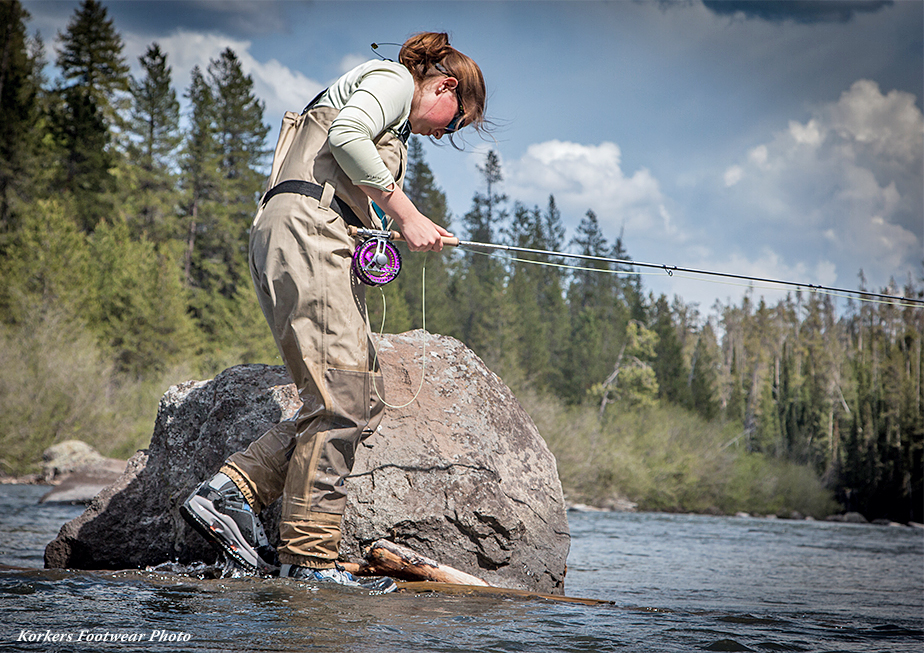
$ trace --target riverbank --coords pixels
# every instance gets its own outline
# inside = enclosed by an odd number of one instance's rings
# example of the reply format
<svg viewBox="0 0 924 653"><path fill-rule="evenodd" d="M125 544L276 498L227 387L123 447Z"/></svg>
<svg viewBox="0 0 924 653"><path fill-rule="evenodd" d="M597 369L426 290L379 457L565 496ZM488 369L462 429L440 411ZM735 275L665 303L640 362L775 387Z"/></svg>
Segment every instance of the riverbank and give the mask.
<svg viewBox="0 0 924 653"><path fill-rule="evenodd" d="M924 524L912 521L904 523L885 519L868 520L862 514L854 512L828 515L821 521L858 524L867 524L876 526L924 529ZM648 512L638 510L636 504L623 500L620 507L604 507L572 502L566 500L566 506L569 513L633 513ZM820 521L812 516L794 512L787 516L781 517L775 514L752 514L745 512L738 512L732 515L721 515L713 513L683 513L687 514L704 514L712 516L774 520L803 521ZM667 511L666 514L678 514ZM665 511L654 511L658 513Z"/></svg>
<svg viewBox="0 0 924 653"><path fill-rule="evenodd" d="M703 510L687 509L682 505L659 505L652 507L649 502L641 502L627 498L613 476L610 483L596 488L588 488L585 477L588 472L598 479L607 477L607 470L601 468L602 463L591 461L582 466L574 464L573 452L567 451L556 453L553 444L562 446L564 442L554 436L545 438L556 455L566 500L566 507L569 512L647 512L677 514L697 514L794 520L819 520L850 523L869 523L880 526L906 526L924 528L922 524L912 521L902 522L881 518L870 519L857 512L832 511L825 515L807 514L795 509L787 511L783 508L772 512L755 511L740 509L722 511L714 507ZM46 486L48 490L41 500L80 504L89 503L96 494L119 477L124 470L126 461L104 457L83 442L67 441L46 449L43 454L42 471L19 476L0 476L0 484L39 485ZM667 494L677 496L683 494L678 490L666 490ZM575 476L579 472L580 482L575 483ZM612 454L603 458L613 460ZM746 494L753 498L753 490ZM674 482L685 480L675 477ZM581 436L579 431L571 437ZM816 488L813 492L824 492Z"/></svg>

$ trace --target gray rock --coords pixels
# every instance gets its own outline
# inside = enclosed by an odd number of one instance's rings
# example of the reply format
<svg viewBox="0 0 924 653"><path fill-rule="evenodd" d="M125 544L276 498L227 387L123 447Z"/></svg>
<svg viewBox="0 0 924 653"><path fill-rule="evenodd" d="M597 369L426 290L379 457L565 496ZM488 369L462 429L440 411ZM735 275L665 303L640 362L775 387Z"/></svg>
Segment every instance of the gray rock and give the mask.
<svg viewBox="0 0 924 653"><path fill-rule="evenodd" d="M55 486L40 499L40 503L56 502L61 503L90 503L95 496L104 489L119 479L126 469L126 461L122 460L105 458L94 464L63 475Z"/></svg>
<svg viewBox="0 0 924 653"><path fill-rule="evenodd" d="M570 539L564 502L554 460L534 424L505 385L474 354L455 339L416 331L381 337L378 344L389 404L404 408L388 408L378 431L360 447L348 486L349 501L343 524L342 560L359 560L365 547L383 537L499 586L562 594ZM163 396L149 450L132 457L123 477L95 498L83 515L65 525L45 552L45 567L100 568L138 568L166 562L212 561L216 556L206 542L183 522L176 509L199 482L214 473L229 454L244 448L271 425L294 414L300 403L283 367L249 365L231 368L210 381L176 385ZM263 517L273 538L278 520L278 503L264 511Z"/></svg>
<svg viewBox="0 0 924 653"><path fill-rule="evenodd" d="M117 480L126 469L126 461L104 457L88 444L78 440L68 440L49 447L43 453L43 465L42 478L45 483L50 483L55 486L39 500L43 503L51 502L72 503L88 503L103 489Z"/></svg>
<svg viewBox="0 0 924 653"><path fill-rule="evenodd" d="M88 444L79 440L67 440L48 447L43 453L42 460L42 473L45 483L52 483L67 474L95 466L106 460L98 451Z"/></svg>
<svg viewBox="0 0 924 653"><path fill-rule="evenodd" d="M857 512L845 512L847 513L836 515L831 515L826 518L826 521L862 524L869 523L867 519L861 514Z"/></svg>

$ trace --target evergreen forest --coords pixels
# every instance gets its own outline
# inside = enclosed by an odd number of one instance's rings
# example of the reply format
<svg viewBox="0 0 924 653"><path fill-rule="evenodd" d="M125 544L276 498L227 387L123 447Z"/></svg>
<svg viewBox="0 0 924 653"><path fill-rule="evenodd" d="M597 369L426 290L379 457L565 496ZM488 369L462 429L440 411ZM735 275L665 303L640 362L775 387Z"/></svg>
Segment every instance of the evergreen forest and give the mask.
<svg viewBox="0 0 924 653"><path fill-rule="evenodd" d="M403 252L404 268L395 282L367 293L372 329L393 332L417 328L456 337L477 353L517 394L558 460L563 487L570 500L605 507L817 517L848 511L899 522L924 522L924 308L911 304L836 299L822 293L793 292L771 304L751 291L738 303L717 303L704 312L696 305L646 291L633 266L597 263L568 268L563 260L515 257L451 249L437 255ZM167 55L153 42L139 60L141 76L132 76L121 36L100 1L84 0L50 48L28 29L29 16L17 0L0 2L0 320L0 476L34 472L47 445L80 438L107 455L126 457L148 443L159 398L170 384L208 377L238 363L280 363L251 286L247 263L248 232L272 156L264 105L231 48L185 79L175 79ZM562 215L552 195L544 206L529 206L505 195L501 158L492 150L479 168L483 183L468 207L449 207L416 138L411 138L405 189L422 212L467 240L630 260L630 244L603 231L591 206L582 217ZM924 278L882 289L916 299L924 296ZM53 81L45 75L51 62L59 73ZM424 267L427 313L421 311ZM568 235L564 223L580 224Z"/></svg>

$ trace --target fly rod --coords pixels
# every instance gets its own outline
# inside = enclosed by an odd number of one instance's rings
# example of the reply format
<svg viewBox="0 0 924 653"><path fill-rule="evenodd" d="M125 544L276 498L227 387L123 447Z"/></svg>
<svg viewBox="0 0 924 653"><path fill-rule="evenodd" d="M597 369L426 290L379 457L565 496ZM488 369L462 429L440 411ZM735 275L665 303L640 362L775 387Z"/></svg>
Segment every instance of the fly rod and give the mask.
<svg viewBox="0 0 924 653"><path fill-rule="evenodd" d="M845 294L870 300L898 302L905 305L924 306L924 300L862 290L853 290L822 285L678 266L582 254L559 252L500 244L478 242L462 240L456 237L442 237L443 245L466 248L574 259L586 261L662 270L669 276L681 273L788 286L815 292ZM353 255L353 269L359 279L368 285L382 285L396 279L401 267L401 256L393 241L404 241L399 231L362 229L351 226L348 231L353 237L363 239Z"/></svg>

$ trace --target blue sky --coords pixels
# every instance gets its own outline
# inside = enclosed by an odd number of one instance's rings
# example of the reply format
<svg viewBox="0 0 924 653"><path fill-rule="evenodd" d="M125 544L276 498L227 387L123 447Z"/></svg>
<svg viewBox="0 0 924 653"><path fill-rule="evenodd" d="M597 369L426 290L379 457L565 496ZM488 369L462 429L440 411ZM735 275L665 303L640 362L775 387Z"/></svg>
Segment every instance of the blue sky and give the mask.
<svg viewBox="0 0 924 653"><path fill-rule="evenodd" d="M595 211L610 242L621 233L628 252L635 260L853 288L862 269L872 289L924 275L924 62L924 1L865 2L788 0L499 2L189 1L105 2L137 75L139 57L154 40L167 52L179 94L188 86L192 65L205 66L227 46L235 50L266 106L266 122L273 127L270 148L284 110L300 110L314 95L352 65L373 57L370 43L399 42L422 30L449 31L453 45L480 63L488 83L488 113L497 125L492 142L470 136L465 152L426 143L425 154L459 224L481 182L476 168L489 148L498 150L506 174L502 190L513 200L544 207L553 193L571 234L588 209ZM705 314L717 299L738 301L743 288L657 274L643 277L646 289L698 303ZM41 32L52 62L57 34L65 29L78 1L26 0L31 30ZM760 289L757 293L774 303L784 292ZM397 48L382 47L379 52L396 59Z"/></svg>

